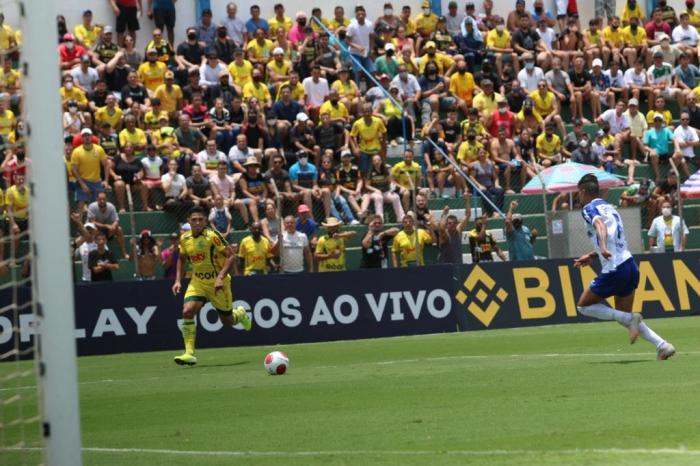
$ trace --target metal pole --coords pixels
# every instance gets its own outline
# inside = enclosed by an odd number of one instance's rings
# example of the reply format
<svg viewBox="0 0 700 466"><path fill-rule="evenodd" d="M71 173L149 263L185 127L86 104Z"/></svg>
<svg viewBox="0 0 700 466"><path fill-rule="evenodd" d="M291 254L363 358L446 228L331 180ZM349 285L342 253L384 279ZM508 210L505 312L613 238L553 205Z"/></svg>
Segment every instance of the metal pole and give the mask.
<svg viewBox="0 0 700 466"><path fill-rule="evenodd" d="M683 203L680 188L680 174L674 162L672 156L669 160L671 166L677 178L678 182L677 195L678 193L678 212L680 219L681 238L681 242L684 235L684 231L685 225L684 227L683 208Z"/></svg>
<svg viewBox="0 0 700 466"><path fill-rule="evenodd" d="M22 55L24 93L28 136L28 153L32 157L34 170L30 170L30 220L34 261L32 265L34 308L38 323L39 388L43 414L43 430L46 463L50 466L78 466L82 465L77 375L76 346L74 335L74 302L69 241L66 169L61 156L62 138L60 97L56 91L60 78L55 34L57 9L54 0L20 2L21 12L24 16L24 37Z"/></svg>

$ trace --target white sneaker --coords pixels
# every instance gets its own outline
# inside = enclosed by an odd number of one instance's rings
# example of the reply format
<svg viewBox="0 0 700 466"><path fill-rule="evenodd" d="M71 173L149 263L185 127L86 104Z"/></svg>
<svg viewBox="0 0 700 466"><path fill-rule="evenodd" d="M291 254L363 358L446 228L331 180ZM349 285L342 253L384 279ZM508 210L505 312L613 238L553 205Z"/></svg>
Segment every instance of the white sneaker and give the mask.
<svg viewBox="0 0 700 466"><path fill-rule="evenodd" d="M670 343L666 342L657 350L657 360L667 360L675 354L676 350L674 346Z"/></svg>
<svg viewBox="0 0 700 466"><path fill-rule="evenodd" d="M629 334L630 344L634 344L637 339L640 335L640 331L639 327L643 316L639 313L632 313L629 328Z"/></svg>
<svg viewBox="0 0 700 466"><path fill-rule="evenodd" d="M350 225L358 225L361 223L358 220L354 219L350 222Z"/></svg>

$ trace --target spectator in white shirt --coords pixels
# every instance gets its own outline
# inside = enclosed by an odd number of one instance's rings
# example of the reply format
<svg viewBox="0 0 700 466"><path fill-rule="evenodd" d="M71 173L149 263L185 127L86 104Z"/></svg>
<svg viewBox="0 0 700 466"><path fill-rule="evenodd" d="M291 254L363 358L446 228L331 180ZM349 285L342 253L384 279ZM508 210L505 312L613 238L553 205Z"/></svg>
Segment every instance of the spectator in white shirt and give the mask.
<svg viewBox="0 0 700 466"><path fill-rule="evenodd" d="M217 149L216 142L213 138L206 141L205 149L196 155L196 163L200 165L204 176L208 177L217 173L217 168L220 161L226 162L227 158L225 154Z"/></svg>
<svg viewBox="0 0 700 466"><path fill-rule="evenodd" d="M366 12L363 6L359 5L355 7L355 17L348 26L346 35L350 53L370 73L374 72L374 64L370 54L373 47L374 39L373 23L366 18ZM363 74L354 60L352 61L355 77L357 83Z"/></svg>
<svg viewBox="0 0 700 466"><path fill-rule="evenodd" d="M419 102L421 93L421 89L417 79L414 75L408 72L405 64L401 63L398 67L398 72L391 82L390 86L396 86L399 90L399 96L401 99L404 107L410 116L415 119L416 102Z"/></svg>
<svg viewBox="0 0 700 466"><path fill-rule="evenodd" d="M222 71L228 73L227 66L218 59L217 51L210 50L207 54L207 61L200 66L200 78L199 85L208 87L212 86L216 86L220 84L220 75Z"/></svg>
<svg viewBox="0 0 700 466"><path fill-rule="evenodd" d="M296 230L296 219L291 215L284 218L284 231L279 239L273 246L273 252L280 254L281 269L283 273L299 273L304 272L306 262L306 270L313 271L313 267L312 256L307 235Z"/></svg>
<svg viewBox="0 0 700 466"><path fill-rule="evenodd" d="M325 99L329 94L329 90L328 81L324 78L321 77L321 67L318 65L314 65L311 72L311 76L304 79L302 83L304 90L304 103L306 112L314 122L318 122L319 110Z"/></svg>
<svg viewBox="0 0 700 466"><path fill-rule="evenodd" d="M87 94L92 93L96 82L99 78L98 72L89 65L91 64L89 55L85 54L81 58L79 66L74 68L70 71L70 74L73 78L75 85L83 90Z"/></svg>
<svg viewBox="0 0 700 466"><path fill-rule="evenodd" d="M522 88L524 88L528 94L536 90L537 90L539 81L545 78L543 71L540 67L535 66L535 58L530 52L522 56L525 63L524 69L523 67L518 74L518 80Z"/></svg>
<svg viewBox="0 0 700 466"><path fill-rule="evenodd" d="M661 206L661 210L662 214L654 219L648 232L649 249L652 251L663 252L680 252L684 251L689 231L687 227L680 217L672 214L672 206L670 201L664 201Z"/></svg>
<svg viewBox="0 0 700 466"><path fill-rule="evenodd" d="M681 112L680 119L681 124L674 129L674 137L678 143L680 150L684 157L684 161L679 168L682 170L686 177L690 176L687 162L690 160L695 158L694 148L700 144L700 139L695 129L689 126L690 115L686 112Z"/></svg>
<svg viewBox="0 0 700 466"><path fill-rule="evenodd" d="M640 56L634 64L634 66L627 69L624 74L624 81L628 91L628 96L641 101L645 95L648 103L648 108L653 108L654 100L654 95L653 88L650 84L646 70L644 67L644 58Z"/></svg>
<svg viewBox="0 0 700 466"><path fill-rule="evenodd" d="M674 43L681 51L686 53L691 52L695 52L699 39L698 33L695 27L689 24L689 15L685 12L680 15L680 24L673 29L672 34L672 38Z"/></svg>

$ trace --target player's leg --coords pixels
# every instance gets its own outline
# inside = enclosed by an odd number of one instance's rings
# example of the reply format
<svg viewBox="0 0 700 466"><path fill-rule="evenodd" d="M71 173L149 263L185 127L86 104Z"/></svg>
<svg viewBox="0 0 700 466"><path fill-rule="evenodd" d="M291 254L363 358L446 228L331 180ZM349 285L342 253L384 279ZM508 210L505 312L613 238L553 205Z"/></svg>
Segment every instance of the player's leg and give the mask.
<svg viewBox="0 0 700 466"><path fill-rule="evenodd" d="M185 301L183 305L183 315L181 331L183 339L185 350L183 354L175 357L174 360L178 365L194 365L198 362L194 355L196 335L196 326L195 317L199 312L206 301L205 297L196 295L197 291L196 287L192 287L192 283L189 284L185 297Z"/></svg>
<svg viewBox="0 0 700 466"><path fill-rule="evenodd" d="M240 323L246 331L250 331L252 327L252 321L243 307L239 306L234 309L232 303L232 298L231 281L229 277L225 281L223 290L218 291L210 290L209 300L217 311L221 322L226 326L230 327Z"/></svg>
<svg viewBox="0 0 700 466"><path fill-rule="evenodd" d="M658 359L663 360L670 358L676 351L674 346L661 337L643 322L641 313L632 313L632 307L634 300L634 292L626 296L615 296L615 307L622 311L630 313L630 321L628 325L622 324L630 329L630 339L634 332L645 340L652 344L656 348Z"/></svg>

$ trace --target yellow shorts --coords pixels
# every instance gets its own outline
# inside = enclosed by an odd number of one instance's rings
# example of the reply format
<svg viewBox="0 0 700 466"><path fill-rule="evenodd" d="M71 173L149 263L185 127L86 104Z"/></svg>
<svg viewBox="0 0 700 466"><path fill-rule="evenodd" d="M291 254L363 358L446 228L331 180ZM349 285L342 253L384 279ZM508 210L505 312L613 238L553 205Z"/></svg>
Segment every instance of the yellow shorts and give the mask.
<svg viewBox="0 0 700 466"><path fill-rule="evenodd" d="M232 302L231 279L227 276L223 290L215 292L213 280L204 281L193 278L190 282L185 293L184 302L190 301L210 302L215 309L220 313L225 314L232 314Z"/></svg>

